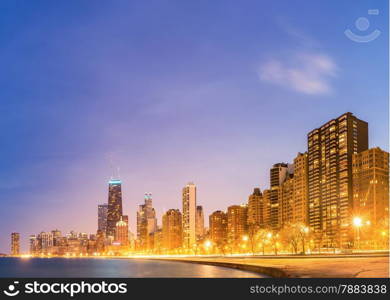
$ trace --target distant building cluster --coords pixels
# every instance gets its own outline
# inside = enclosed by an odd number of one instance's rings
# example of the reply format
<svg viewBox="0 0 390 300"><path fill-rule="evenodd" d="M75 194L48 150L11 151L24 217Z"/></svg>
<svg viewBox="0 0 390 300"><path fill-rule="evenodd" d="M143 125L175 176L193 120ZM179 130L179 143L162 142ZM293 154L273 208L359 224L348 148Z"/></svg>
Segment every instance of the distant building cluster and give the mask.
<svg viewBox="0 0 390 300"><path fill-rule="evenodd" d="M243 204L230 206L225 210L218 210L209 215L209 227L205 228L203 207L197 204L197 186L193 183L189 183L182 188L182 209L169 209L163 214L161 228L158 224L151 194L147 192L144 197L144 203L139 206L136 216L136 233L135 237L129 232L128 217L122 213L122 201L121 180L109 180L108 204L98 205L98 226L97 233L93 235L71 233L65 236L55 230L49 233L44 232L30 237L30 254L75 255L124 255L131 254L154 255L173 254L250 253L319 253L323 251L339 251L345 249L388 249L389 162L389 153L379 148L369 148L368 137L368 123L357 118L351 113L346 113L309 132L307 136L307 151L297 154L292 163L276 162L269 170L270 179L268 188L262 191L257 186ZM19 255L19 233L12 233L12 254Z"/></svg>

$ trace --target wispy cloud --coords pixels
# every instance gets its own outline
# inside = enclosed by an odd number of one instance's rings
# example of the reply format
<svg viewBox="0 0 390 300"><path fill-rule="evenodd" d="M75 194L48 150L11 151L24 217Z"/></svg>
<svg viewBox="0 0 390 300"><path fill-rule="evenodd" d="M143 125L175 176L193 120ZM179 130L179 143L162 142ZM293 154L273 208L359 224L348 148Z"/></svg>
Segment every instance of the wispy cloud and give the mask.
<svg viewBox="0 0 390 300"><path fill-rule="evenodd" d="M330 79L336 75L337 70L337 66L331 57L324 54L316 53L300 53L284 59L271 59L265 62L260 66L259 73L259 77L261 81L268 82L281 86L286 87L305 94L316 95L329 93L332 89Z"/></svg>

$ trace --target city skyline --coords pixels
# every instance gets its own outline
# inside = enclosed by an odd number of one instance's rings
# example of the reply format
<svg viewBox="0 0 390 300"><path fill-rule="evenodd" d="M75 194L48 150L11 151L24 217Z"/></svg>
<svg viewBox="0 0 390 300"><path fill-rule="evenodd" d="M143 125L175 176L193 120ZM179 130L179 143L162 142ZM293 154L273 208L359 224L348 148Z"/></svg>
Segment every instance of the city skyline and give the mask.
<svg viewBox="0 0 390 300"><path fill-rule="evenodd" d="M113 167L120 166L123 185L123 214L129 216L131 231L135 233L135 211L146 191L152 191L159 225L164 212L171 208L181 209L181 189L189 180L198 184L197 200L203 207L206 221L212 212L247 200L254 187L264 190L269 184L269 169L277 162L292 162L298 152L306 150L306 133L349 110L370 124L370 148L377 146L388 152L388 73L382 61L387 57L388 29L383 13L387 11L387 3L378 1L371 4L382 13L370 19L371 25L379 28L383 34L375 41L362 45L347 39L343 33L346 27L353 27L356 17L367 15L367 3L358 1L353 5L334 0L319 4L296 2L292 5L284 3L206 4L173 3L165 5L155 3L147 8L143 3L102 5L90 10L81 3L75 11L72 1L55 5L44 1L40 4L27 4L23 18L9 18L18 8L16 4L3 2L1 11L6 13L1 61L5 71L0 79L2 84L4 143L1 151L4 163L1 174L1 201L4 214L0 220L0 252L9 253L9 233L20 231L23 251L27 249L26 237L31 233L58 227L65 231L96 232L96 205L107 202L106 179L110 177ZM304 77L299 88L291 77L283 77L285 85L276 79L281 70L283 74L296 72ZM69 212L74 223L69 224Z"/></svg>
<svg viewBox="0 0 390 300"><path fill-rule="evenodd" d="M226 207L222 212L226 217L226 239L238 243L252 231L266 230L271 234L287 229L291 226L303 226L313 234L313 243L316 235L321 234L320 243L324 243L331 247L347 248L356 243L356 237L351 238L351 229L357 220L366 222L372 226L380 225L388 216L388 169L389 153L377 147L369 147L369 124L348 112L325 123L319 128L311 130L307 135L308 147L304 153L298 152L292 163L276 163L270 169L269 186L262 191L256 186L246 201ZM211 243L215 230L210 223L208 233L198 235L200 223L202 232L206 229L203 218L203 206L197 206L196 185L190 181L182 190L182 211L171 208L163 212L159 224L153 204L151 193L144 193L144 204L140 205L136 215L136 235L133 240L133 251L149 251L155 247L155 238L163 245L177 245L177 241L166 242L164 233L170 236L177 233L168 233L166 226L173 223L165 223L166 217L177 225L178 221L171 218L176 211L180 214L181 243L184 249L192 249L195 244ZM108 229L109 224L108 215L110 205L97 203L97 233L78 233L88 240L88 236L100 236L102 232L108 238L107 242L130 248L129 234L135 235L130 232L128 216L122 213L122 181L118 179L109 179L108 199L117 220L112 231ZM11 253L19 253L19 233L11 233ZM317 194L318 176L316 169L320 170L325 187L320 189L322 194ZM374 194L370 196L370 185L376 180ZM221 213L219 209L209 215L210 221L216 213ZM106 223L107 231L101 230L102 223ZM17 252L14 245L15 235L17 235ZM347 196L347 200L343 200L338 194ZM198 210L201 210L202 218L198 215ZM102 207L106 208L105 213L101 211ZM329 216L325 211L330 211ZM336 158L339 163L335 164Z"/></svg>

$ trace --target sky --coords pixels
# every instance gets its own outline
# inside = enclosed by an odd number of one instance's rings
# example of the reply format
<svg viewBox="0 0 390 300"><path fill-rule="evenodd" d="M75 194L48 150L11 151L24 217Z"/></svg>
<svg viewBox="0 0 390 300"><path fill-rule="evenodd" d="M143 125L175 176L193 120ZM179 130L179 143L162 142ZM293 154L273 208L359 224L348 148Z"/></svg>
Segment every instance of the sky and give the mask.
<svg viewBox="0 0 390 300"><path fill-rule="evenodd" d="M28 235L59 228L63 233L70 231L93 233L97 230L97 204L107 202L109 178L118 172L123 184L123 212L129 215L131 231L135 231L136 210L146 192L152 192L160 226L162 213L171 208L181 208L181 188L192 180L197 186L197 202L204 207L206 223L214 210L224 210L230 205L244 203L254 187L267 188L269 184L269 170L275 162L292 162L297 153L307 151L307 132L348 111L368 122L370 147L378 146L388 151L389 134L388 75L388 4L386 0L342 0L314 1L292 0L264 1L129 1L7 1L0 1L0 132L1 136L0 201L0 253L10 253L10 232L20 232L24 251L28 250ZM375 40L360 44L346 37L346 28L363 37L377 29L382 33ZM368 9L379 9L379 15L368 15Z"/></svg>

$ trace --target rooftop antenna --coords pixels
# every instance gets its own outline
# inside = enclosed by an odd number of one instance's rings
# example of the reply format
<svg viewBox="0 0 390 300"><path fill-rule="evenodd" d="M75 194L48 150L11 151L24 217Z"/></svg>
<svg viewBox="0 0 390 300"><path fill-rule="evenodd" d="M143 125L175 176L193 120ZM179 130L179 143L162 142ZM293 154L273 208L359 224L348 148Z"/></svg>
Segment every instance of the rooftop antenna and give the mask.
<svg viewBox="0 0 390 300"><path fill-rule="evenodd" d="M111 180L115 179L114 176L115 178L114 170L112 157L112 153L110 153L109 156L109 164L111 171Z"/></svg>
<svg viewBox="0 0 390 300"><path fill-rule="evenodd" d="M120 168L118 165L117 170L117 179L120 179Z"/></svg>

